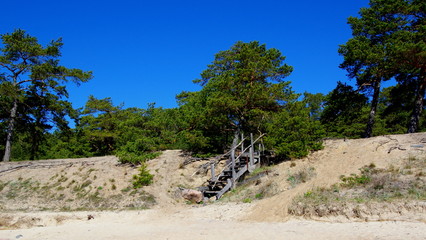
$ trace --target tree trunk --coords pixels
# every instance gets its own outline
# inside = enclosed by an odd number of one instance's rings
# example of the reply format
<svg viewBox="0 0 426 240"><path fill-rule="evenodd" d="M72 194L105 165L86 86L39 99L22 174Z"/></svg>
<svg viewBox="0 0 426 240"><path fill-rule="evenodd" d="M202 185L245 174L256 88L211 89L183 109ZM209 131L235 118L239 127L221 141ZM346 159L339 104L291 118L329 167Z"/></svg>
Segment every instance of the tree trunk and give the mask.
<svg viewBox="0 0 426 240"><path fill-rule="evenodd" d="M11 146L14 128L16 117L17 109L18 105L18 101L19 100L15 99L11 110L9 122L7 130L7 135L5 148L5 152L3 157L3 161L6 162L10 161L11 153Z"/></svg>
<svg viewBox="0 0 426 240"><path fill-rule="evenodd" d="M373 84L374 87L374 91L371 105L371 109L369 115L369 117L366 130L365 135L366 138L370 138L372 135L372 133L375 121L375 116L376 114L379 97L380 91L381 82L380 80L376 80Z"/></svg>
<svg viewBox="0 0 426 240"><path fill-rule="evenodd" d="M408 129L408 133L413 133L417 132L419 125L419 121L423 108L423 102L425 93L426 83L426 78L424 77L420 84L418 89L417 94L414 105L414 107L410 120Z"/></svg>

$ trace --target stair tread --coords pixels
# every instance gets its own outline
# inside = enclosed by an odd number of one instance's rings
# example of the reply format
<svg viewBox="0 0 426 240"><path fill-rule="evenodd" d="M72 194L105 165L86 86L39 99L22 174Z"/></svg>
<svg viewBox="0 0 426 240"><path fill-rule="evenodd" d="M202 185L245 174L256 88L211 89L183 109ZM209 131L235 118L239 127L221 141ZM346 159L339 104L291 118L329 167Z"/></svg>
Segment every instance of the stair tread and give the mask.
<svg viewBox="0 0 426 240"><path fill-rule="evenodd" d="M218 191L213 191L212 190L208 191L203 192L209 194L216 193L220 192L220 190Z"/></svg>
<svg viewBox="0 0 426 240"><path fill-rule="evenodd" d="M207 181L208 190L202 192L207 196L214 196L218 199L226 192L233 187L234 183L235 183L253 166L258 165L261 160L261 156L264 155L260 150L256 152L256 145L249 143L250 151L238 151L233 152L234 156L233 167L230 158L226 163L226 167L218 175L212 176L212 178ZM249 148L243 148L246 150ZM214 174L214 169L212 171ZM253 142L253 138L251 141ZM230 157L232 156L226 155Z"/></svg>
<svg viewBox="0 0 426 240"><path fill-rule="evenodd" d="M216 180L208 180L208 182L227 182L227 179L229 178L227 178L223 180L214 179Z"/></svg>

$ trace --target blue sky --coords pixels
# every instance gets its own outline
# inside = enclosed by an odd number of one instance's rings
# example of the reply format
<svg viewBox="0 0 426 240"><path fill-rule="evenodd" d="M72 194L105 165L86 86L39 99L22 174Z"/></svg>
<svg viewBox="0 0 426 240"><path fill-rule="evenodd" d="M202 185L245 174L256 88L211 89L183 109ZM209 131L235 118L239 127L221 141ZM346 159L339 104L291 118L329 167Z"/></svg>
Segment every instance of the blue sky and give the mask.
<svg viewBox="0 0 426 240"><path fill-rule="evenodd" d="M94 79L78 87L71 85L68 88L74 107L83 107L90 94L100 98L111 97L115 104L125 103L125 107L135 107L146 108L148 103L155 102L157 106L168 108L177 106L175 96L182 91L196 91L201 88L193 82L214 58L217 52L228 49L237 41L258 41L270 48L278 48L286 58L286 63L294 67L294 71L287 79L296 92L327 93L335 87L337 81L347 81L346 72L338 68L343 58L337 54L338 44L344 44L352 35L346 19L350 16L356 16L361 7L368 7L368 0L326 0L320 1L310 0L300 1L276 0L250 1L252 0L180 1L159 0L155 1L136 0L106 1L89 0L59 1L39 0L3 1L0 17L0 33L9 33L18 28L26 30L29 34L38 38L41 43L45 44L62 36L64 44L61 61L64 66L94 71Z"/></svg>

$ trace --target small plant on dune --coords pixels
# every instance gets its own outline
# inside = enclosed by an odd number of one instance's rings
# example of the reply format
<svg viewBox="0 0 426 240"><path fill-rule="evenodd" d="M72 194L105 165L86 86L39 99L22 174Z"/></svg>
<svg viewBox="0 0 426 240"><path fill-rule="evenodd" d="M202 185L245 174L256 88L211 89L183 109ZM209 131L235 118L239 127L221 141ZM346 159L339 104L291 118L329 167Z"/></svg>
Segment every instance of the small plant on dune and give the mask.
<svg viewBox="0 0 426 240"><path fill-rule="evenodd" d="M364 185L370 182L371 180L370 176L362 175L351 174L351 175L347 177L345 176L342 177L341 180L342 181L341 186L349 188L360 185Z"/></svg>
<svg viewBox="0 0 426 240"><path fill-rule="evenodd" d="M307 169L303 169L296 173L288 176L287 180L293 188L294 187L298 184L307 182L309 180L313 177L315 176L315 169L312 167L311 167Z"/></svg>
<svg viewBox="0 0 426 240"><path fill-rule="evenodd" d="M82 185L77 184L77 185L73 187L73 191L76 192L80 192L84 191L84 189L92 184L92 181L88 180L86 180L86 181L81 184Z"/></svg>
<svg viewBox="0 0 426 240"><path fill-rule="evenodd" d="M348 188L352 188L356 186L365 185L371 182L372 180L372 176L377 174L380 170L379 170L375 168L375 164L371 163L371 164L360 169L361 173L361 175L353 174L347 177L345 176L341 176L341 182L342 180L341 186L344 187Z"/></svg>
<svg viewBox="0 0 426 240"><path fill-rule="evenodd" d="M261 193L259 193L255 195L256 200L257 199L261 199L264 198L264 195Z"/></svg>
<svg viewBox="0 0 426 240"><path fill-rule="evenodd" d="M150 185L153 181L153 177L154 177L149 171L147 168L146 164L142 164L139 168L139 174L133 176L133 186L136 190L136 188L140 188L144 186Z"/></svg>
<svg viewBox="0 0 426 240"><path fill-rule="evenodd" d="M59 179L56 181L60 183L61 182L65 182L69 179L68 178L62 175L61 175Z"/></svg>
<svg viewBox="0 0 426 240"><path fill-rule="evenodd" d="M264 167L257 168L252 171L249 175L248 177L256 176L262 174L266 174L272 171L272 168L268 166L262 166Z"/></svg>
<svg viewBox="0 0 426 240"><path fill-rule="evenodd" d="M0 192L10 183L8 182L4 182L0 181Z"/></svg>

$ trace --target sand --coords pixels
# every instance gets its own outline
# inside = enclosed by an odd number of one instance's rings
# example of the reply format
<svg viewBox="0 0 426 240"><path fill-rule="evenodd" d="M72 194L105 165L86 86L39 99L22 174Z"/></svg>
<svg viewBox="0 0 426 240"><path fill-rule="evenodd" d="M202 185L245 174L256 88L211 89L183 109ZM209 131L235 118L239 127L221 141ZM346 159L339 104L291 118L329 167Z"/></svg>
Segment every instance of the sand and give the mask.
<svg viewBox="0 0 426 240"><path fill-rule="evenodd" d="M0 231L0 239L57 240L66 240L73 239L86 240L100 239L107 240L126 239L130 240L145 239L239 239L359 239L425 239L426 235L425 230L426 224L421 222L399 222L395 221L377 222L354 222L342 223L299 220L291 220L284 222L257 222L239 221L228 217L222 218L215 212L228 208L232 211L236 208L241 209L240 205L232 205L228 206L200 207L181 210L167 215L159 209L151 210L123 212L110 212L92 213L95 219L87 220L87 213L82 212L74 213L69 213L74 220L68 220L60 224L26 229L6 230ZM37 217L43 217L50 213L38 213Z"/></svg>

